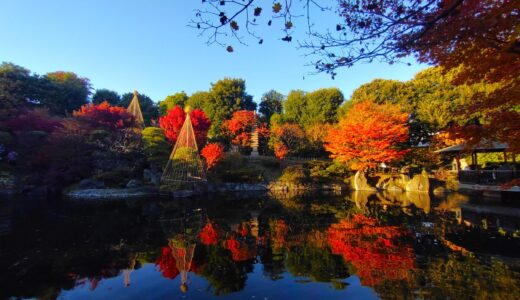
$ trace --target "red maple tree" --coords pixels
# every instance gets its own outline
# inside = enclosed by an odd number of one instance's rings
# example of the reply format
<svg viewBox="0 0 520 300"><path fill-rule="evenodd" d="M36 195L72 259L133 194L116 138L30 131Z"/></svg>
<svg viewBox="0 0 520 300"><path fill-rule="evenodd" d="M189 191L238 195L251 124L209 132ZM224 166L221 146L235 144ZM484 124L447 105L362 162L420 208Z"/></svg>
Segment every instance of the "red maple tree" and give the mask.
<svg viewBox="0 0 520 300"><path fill-rule="evenodd" d="M355 105L348 112L339 122L338 126L329 130L324 143L325 149L331 153L330 157L336 159L341 162L348 163L353 169L360 170L370 167L374 167L380 162L387 162L401 158L407 153L407 149L400 149L399 144L406 142L409 137L409 130L407 124L408 118L408 114L400 111L400 107L395 105L389 104L379 105L369 101L365 101Z"/></svg>
<svg viewBox="0 0 520 300"><path fill-rule="evenodd" d="M168 111L167 115L159 118L159 123L169 141L173 143L177 142L178 135L186 118L186 114L182 108L177 105L172 109ZM206 142L207 138L207 133L211 124L211 123L204 113L199 109L194 109L190 114L190 116L198 146L199 148L203 146Z"/></svg>
<svg viewBox="0 0 520 300"><path fill-rule="evenodd" d="M97 105L93 104L87 104L83 106L77 111L73 111L73 116L91 125L96 127L100 126L109 129L119 129L135 127L137 124L134 116L124 108L116 106L112 106L107 102L105 101Z"/></svg>
<svg viewBox="0 0 520 300"><path fill-rule="evenodd" d="M221 144L217 143L208 143L201 151L201 155L205 158L207 165L207 169L212 169L224 156L224 148Z"/></svg>
<svg viewBox="0 0 520 300"><path fill-rule="evenodd" d="M254 125L256 121L255 115L253 111L243 110L238 111L234 112L232 118L224 122L224 126L230 133L232 139L232 143L241 147L246 147L250 146L251 142L251 133L253 129Z"/></svg>

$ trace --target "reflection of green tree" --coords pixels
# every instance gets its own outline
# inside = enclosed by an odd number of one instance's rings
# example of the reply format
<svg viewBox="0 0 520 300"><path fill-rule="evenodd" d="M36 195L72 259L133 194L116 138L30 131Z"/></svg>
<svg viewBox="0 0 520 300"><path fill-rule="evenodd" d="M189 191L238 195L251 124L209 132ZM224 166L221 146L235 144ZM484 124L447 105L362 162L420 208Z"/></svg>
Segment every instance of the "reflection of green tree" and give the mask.
<svg viewBox="0 0 520 300"><path fill-rule="evenodd" d="M273 253L271 247L267 247L260 255L262 266L263 264L263 273L267 276L272 280L276 280L284 278L282 275L285 271L285 264L284 260L285 256L283 252L282 254L277 253Z"/></svg>
<svg viewBox="0 0 520 300"><path fill-rule="evenodd" d="M420 281L424 287L421 292L425 292L431 295L431 298L440 299L520 299L520 281L518 276L504 263L496 258L486 262L471 256L463 256L456 254L451 254L445 257L430 258L427 262L425 271Z"/></svg>
<svg viewBox="0 0 520 300"><path fill-rule="evenodd" d="M207 263L202 270L202 275L207 279L216 295L224 295L233 292L239 291L244 288L247 277L243 270L236 265L232 260L229 252L219 246L213 246L208 248L207 259Z"/></svg>
<svg viewBox="0 0 520 300"><path fill-rule="evenodd" d="M297 276L308 276L318 282L333 282L333 286L336 288L343 288L346 286L337 280L349 277L348 267L345 263L341 256L332 254L328 248L319 248L304 244L300 246L293 247L288 253L286 264L288 271Z"/></svg>

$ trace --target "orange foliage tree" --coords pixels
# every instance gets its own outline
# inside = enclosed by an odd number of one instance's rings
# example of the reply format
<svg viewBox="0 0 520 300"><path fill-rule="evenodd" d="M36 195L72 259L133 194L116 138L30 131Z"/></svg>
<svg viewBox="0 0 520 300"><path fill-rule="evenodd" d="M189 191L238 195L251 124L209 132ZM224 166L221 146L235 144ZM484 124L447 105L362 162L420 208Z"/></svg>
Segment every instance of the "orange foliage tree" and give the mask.
<svg viewBox="0 0 520 300"><path fill-rule="evenodd" d="M277 158L282 160L289 154L295 155L305 143L306 139L305 133L299 125L295 124L288 123L284 123L272 129L271 140L270 142Z"/></svg>
<svg viewBox="0 0 520 300"><path fill-rule="evenodd" d="M408 114L401 112L399 106L391 104L379 105L369 101L365 101L355 105L349 111L339 122L338 126L329 130L325 139L325 149L331 153L330 157L342 162L350 164L351 168L358 170L376 166L378 162L386 162L402 158L408 152L399 147L399 144L406 142L409 137L409 132L407 124Z"/></svg>
<svg viewBox="0 0 520 300"><path fill-rule="evenodd" d="M207 165L207 169L212 169L224 156L224 148L221 144L217 143L208 143L201 151L201 155L205 158Z"/></svg>
<svg viewBox="0 0 520 300"><path fill-rule="evenodd" d="M159 118L159 123L169 141L175 143L178 137L178 135L186 118L186 114L182 108L177 105L172 109L168 111L167 115ZM190 116L199 149L206 143L207 137L207 133L211 124L210 120L206 116L200 109L194 109L190 114Z"/></svg>
<svg viewBox="0 0 520 300"><path fill-rule="evenodd" d="M339 223L331 225L327 231L329 244L333 254L342 255L345 261L352 263L363 285L375 286L387 280L410 280L410 270L414 270L414 254L412 245L406 241L411 241L409 232L403 228L395 226L385 226L379 225L377 220L358 214L349 219L343 219Z"/></svg>
<svg viewBox="0 0 520 300"><path fill-rule="evenodd" d="M255 115L253 111L244 110L240 110L235 112L230 120L225 121L224 125L231 135L232 141L233 144L242 147L249 147L251 144L251 133L255 124L256 120Z"/></svg>

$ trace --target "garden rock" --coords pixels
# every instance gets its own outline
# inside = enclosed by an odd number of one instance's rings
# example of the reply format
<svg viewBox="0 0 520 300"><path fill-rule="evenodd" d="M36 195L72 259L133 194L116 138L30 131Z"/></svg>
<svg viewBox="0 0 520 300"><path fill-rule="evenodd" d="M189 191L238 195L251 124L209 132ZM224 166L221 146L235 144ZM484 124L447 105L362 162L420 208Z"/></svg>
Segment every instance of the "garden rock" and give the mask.
<svg viewBox="0 0 520 300"><path fill-rule="evenodd" d="M428 192L429 190L429 179L427 174L424 170L421 174L417 175L414 176L406 185L406 191L417 192Z"/></svg>
<svg viewBox="0 0 520 300"><path fill-rule="evenodd" d="M142 186L142 182L139 180L135 179L131 179L126 185L126 188L137 188Z"/></svg>
<svg viewBox="0 0 520 300"><path fill-rule="evenodd" d="M143 179L152 183L155 185L159 185L160 184L161 174L153 172L153 171L149 169L145 169L143 172Z"/></svg>
<svg viewBox="0 0 520 300"><path fill-rule="evenodd" d="M105 185L103 181L92 179L84 179L80 181L79 186L80 189L101 189L105 187Z"/></svg>
<svg viewBox="0 0 520 300"><path fill-rule="evenodd" d="M376 191L376 189L375 188L370 186L365 175L363 171L357 171L352 182L353 188L354 190L361 191Z"/></svg>

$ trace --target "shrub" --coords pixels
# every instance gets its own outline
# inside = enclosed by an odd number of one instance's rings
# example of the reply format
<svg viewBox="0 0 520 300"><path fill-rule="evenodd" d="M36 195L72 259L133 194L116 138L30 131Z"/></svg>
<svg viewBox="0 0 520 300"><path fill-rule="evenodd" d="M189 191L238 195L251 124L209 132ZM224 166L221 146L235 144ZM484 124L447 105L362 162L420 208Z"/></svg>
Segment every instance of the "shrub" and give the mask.
<svg viewBox="0 0 520 300"><path fill-rule="evenodd" d="M218 168L220 170L229 170L233 169L240 168L245 164L245 159L240 153L234 152L229 152L227 153L226 153L222 161L219 163Z"/></svg>
<svg viewBox="0 0 520 300"><path fill-rule="evenodd" d="M277 159L270 157L261 157L259 161L262 166L271 169L277 169L280 167L280 163Z"/></svg>
<svg viewBox="0 0 520 300"><path fill-rule="evenodd" d="M18 141L20 146L26 149L31 151L38 147L38 148L45 144L45 141L48 136L48 133L44 131L27 131L20 135Z"/></svg>
<svg viewBox="0 0 520 300"><path fill-rule="evenodd" d="M50 133L61 127L61 120L58 118L50 116L47 111L40 109L36 109L34 110L24 110L13 112L13 116L9 117L5 122L6 127L10 129L13 132L17 133L21 133L31 131L44 131L42 132Z"/></svg>
<svg viewBox="0 0 520 300"><path fill-rule="evenodd" d="M162 129L155 127L146 127L142 132L142 138L144 146L144 151L146 158L149 163L161 166L165 165L171 152L171 146L166 139Z"/></svg>
<svg viewBox="0 0 520 300"><path fill-rule="evenodd" d="M10 133L2 131L0 131L0 145L9 146L13 141L13 139Z"/></svg>
<svg viewBox="0 0 520 300"><path fill-rule="evenodd" d="M278 181L280 181L288 183L298 184L307 183L311 181L310 174L309 170L305 168L301 165L297 165L293 166L290 166L284 169L281 176Z"/></svg>
<svg viewBox="0 0 520 300"><path fill-rule="evenodd" d="M94 176L94 178L98 180L103 181L106 186L109 187L125 187L129 180L129 179L133 177L133 173L129 171L123 170L115 170L117 171L112 171L100 173Z"/></svg>
<svg viewBox="0 0 520 300"><path fill-rule="evenodd" d="M135 127L137 124L134 116L124 108L116 106L112 106L106 101L98 105L88 104L81 107L78 111L74 111L73 116L96 128L118 129Z"/></svg>
<svg viewBox="0 0 520 300"><path fill-rule="evenodd" d="M224 148L221 144L215 143L209 143L202 149L201 154L205 159L207 164L208 169L212 169L217 163L223 159L224 155Z"/></svg>
<svg viewBox="0 0 520 300"><path fill-rule="evenodd" d="M221 179L225 182L248 183L258 183L262 182L264 177L262 171L257 168L253 167L240 167L242 168L229 169L224 171L221 175Z"/></svg>

